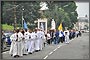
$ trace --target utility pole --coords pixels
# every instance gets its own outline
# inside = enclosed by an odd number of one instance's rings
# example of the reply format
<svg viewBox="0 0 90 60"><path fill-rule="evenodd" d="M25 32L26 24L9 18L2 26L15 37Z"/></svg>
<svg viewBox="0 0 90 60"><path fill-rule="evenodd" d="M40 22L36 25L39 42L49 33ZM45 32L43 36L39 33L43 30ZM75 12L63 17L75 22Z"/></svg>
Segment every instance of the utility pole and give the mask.
<svg viewBox="0 0 90 60"><path fill-rule="evenodd" d="M23 29L23 24L24 20L23 13L24 9L22 5L22 27Z"/></svg>
<svg viewBox="0 0 90 60"><path fill-rule="evenodd" d="M16 28L16 8L14 8L14 31ZM15 1L14 4L16 3ZM15 6L16 6L16 5L15 4Z"/></svg>

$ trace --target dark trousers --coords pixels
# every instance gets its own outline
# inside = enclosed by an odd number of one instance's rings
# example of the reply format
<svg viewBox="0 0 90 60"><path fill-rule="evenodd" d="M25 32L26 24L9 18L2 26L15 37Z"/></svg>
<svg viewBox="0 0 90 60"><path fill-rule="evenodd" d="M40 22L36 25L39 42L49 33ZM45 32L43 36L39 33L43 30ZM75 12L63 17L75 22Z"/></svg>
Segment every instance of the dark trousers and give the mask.
<svg viewBox="0 0 90 60"><path fill-rule="evenodd" d="M52 43L53 41L54 43L54 38L51 38L51 45Z"/></svg>
<svg viewBox="0 0 90 60"><path fill-rule="evenodd" d="M78 33L77 36L78 38Z"/></svg>
<svg viewBox="0 0 90 60"><path fill-rule="evenodd" d="M63 37L60 37L61 40L60 41L62 44L64 42Z"/></svg>
<svg viewBox="0 0 90 60"><path fill-rule="evenodd" d="M55 37L54 40L54 44L58 44L59 37Z"/></svg>
<svg viewBox="0 0 90 60"><path fill-rule="evenodd" d="M69 37L70 41L72 38L70 35Z"/></svg>
<svg viewBox="0 0 90 60"><path fill-rule="evenodd" d="M75 35L72 35L72 38L75 38Z"/></svg>
<svg viewBox="0 0 90 60"><path fill-rule="evenodd" d="M65 35L63 38L63 42L65 42Z"/></svg>
<svg viewBox="0 0 90 60"><path fill-rule="evenodd" d="M57 43L59 44L61 39L60 38L59 36Z"/></svg>
<svg viewBox="0 0 90 60"><path fill-rule="evenodd" d="M59 37L58 42L59 44L61 42L62 44L65 40L65 37Z"/></svg>
<svg viewBox="0 0 90 60"><path fill-rule="evenodd" d="M51 39L48 39L47 42L49 44L51 44Z"/></svg>

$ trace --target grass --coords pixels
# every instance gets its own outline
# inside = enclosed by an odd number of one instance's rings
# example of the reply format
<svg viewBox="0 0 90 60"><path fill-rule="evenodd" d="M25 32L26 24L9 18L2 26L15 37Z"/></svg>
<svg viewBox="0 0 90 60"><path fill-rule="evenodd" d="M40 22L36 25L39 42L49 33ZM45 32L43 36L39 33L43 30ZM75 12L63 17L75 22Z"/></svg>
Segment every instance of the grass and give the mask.
<svg viewBox="0 0 90 60"><path fill-rule="evenodd" d="M14 30L14 27L10 25L4 24L2 24L2 29L5 30Z"/></svg>

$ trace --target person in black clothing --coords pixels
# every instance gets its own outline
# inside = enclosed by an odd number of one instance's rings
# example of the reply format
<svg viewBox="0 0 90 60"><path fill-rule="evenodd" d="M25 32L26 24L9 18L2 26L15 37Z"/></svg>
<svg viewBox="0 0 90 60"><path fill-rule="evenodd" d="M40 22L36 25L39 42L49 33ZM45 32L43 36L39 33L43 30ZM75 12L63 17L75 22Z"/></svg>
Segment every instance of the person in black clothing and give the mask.
<svg viewBox="0 0 90 60"><path fill-rule="evenodd" d="M73 31L72 38L75 38L75 31Z"/></svg>
<svg viewBox="0 0 90 60"><path fill-rule="evenodd" d="M2 44L1 43L2 48L0 49L6 49L6 43L5 39L6 41L6 37L3 30L2 32L2 39L1 37L2 42L1 40Z"/></svg>
<svg viewBox="0 0 90 60"><path fill-rule="evenodd" d="M49 32L47 32L46 39L48 44L51 44L51 37Z"/></svg>
<svg viewBox="0 0 90 60"><path fill-rule="evenodd" d="M51 29L50 34L51 38L50 43L51 45L54 40L54 31L52 30Z"/></svg>
<svg viewBox="0 0 90 60"><path fill-rule="evenodd" d="M78 35L81 36L81 32L79 31Z"/></svg>
<svg viewBox="0 0 90 60"><path fill-rule="evenodd" d="M62 43L66 40L64 40L64 35L63 31L61 31L62 37L60 37L61 44Z"/></svg>
<svg viewBox="0 0 90 60"><path fill-rule="evenodd" d="M72 37L72 33L73 32L69 31L69 38L71 41Z"/></svg>

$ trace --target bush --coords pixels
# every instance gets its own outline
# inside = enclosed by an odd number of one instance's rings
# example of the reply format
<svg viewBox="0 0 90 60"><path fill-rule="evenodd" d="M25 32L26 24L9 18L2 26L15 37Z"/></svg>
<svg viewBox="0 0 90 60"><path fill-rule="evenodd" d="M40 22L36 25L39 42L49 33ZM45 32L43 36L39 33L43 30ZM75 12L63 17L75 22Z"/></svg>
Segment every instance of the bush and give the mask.
<svg viewBox="0 0 90 60"><path fill-rule="evenodd" d="M11 30L9 31L14 30L14 27L10 25L4 24L2 24L2 30Z"/></svg>

